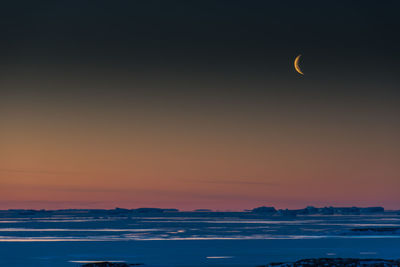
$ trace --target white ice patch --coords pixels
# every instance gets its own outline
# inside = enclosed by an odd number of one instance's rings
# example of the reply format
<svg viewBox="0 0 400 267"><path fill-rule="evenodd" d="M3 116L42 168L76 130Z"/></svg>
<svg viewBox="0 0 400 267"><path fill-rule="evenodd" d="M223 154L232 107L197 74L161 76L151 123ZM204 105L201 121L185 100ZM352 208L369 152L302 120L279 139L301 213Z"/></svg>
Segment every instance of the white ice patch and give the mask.
<svg viewBox="0 0 400 267"><path fill-rule="evenodd" d="M233 256L208 256L205 258L210 259L224 259L233 258Z"/></svg>

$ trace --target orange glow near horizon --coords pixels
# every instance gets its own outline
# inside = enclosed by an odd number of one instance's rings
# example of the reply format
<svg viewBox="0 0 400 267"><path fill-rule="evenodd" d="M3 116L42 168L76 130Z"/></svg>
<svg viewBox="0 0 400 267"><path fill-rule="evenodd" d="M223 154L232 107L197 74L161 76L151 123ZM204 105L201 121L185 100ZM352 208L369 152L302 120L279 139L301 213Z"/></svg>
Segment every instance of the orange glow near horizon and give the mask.
<svg viewBox="0 0 400 267"><path fill-rule="evenodd" d="M183 209L206 208L232 210L250 208L260 205L295 208L310 205L384 205L388 208L396 208L396 202L399 168L396 160L397 152L390 142L390 136L380 136L383 132L369 132L365 139L353 136L355 129L347 128L345 132L317 129L297 130L296 137L291 134L297 129L290 129L291 125L272 125L261 126L257 123L247 123L247 130L242 132L236 124L219 126L219 121L206 123L198 121L187 127L175 121L168 124L168 129L161 131L154 125L149 126L146 121L137 123L131 128L118 128L100 121L93 125L80 126L73 122L68 125L33 121L28 125L16 118L3 127L0 159L1 165L0 209L21 208L121 207L132 208L145 206L172 207Z"/></svg>
<svg viewBox="0 0 400 267"><path fill-rule="evenodd" d="M182 107L163 104L162 100L143 98L135 101L142 104L133 105L129 102L113 103L99 96L95 99L63 100L58 96L48 96L51 100L34 101L36 96L22 97L10 94L2 106L0 132L0 209L19 208L127 208L150 207L175 208L186 210L201 208L224 210L242 210L264 205L280 208L300 208L308 205L321 206L384 206L389 209L399 208L398 190L400 183L398 176L400 172L397 115L385 106L330 106L281 100L286 105L276 105L277 97L270 99L268 103L246 103L238 110L238 103L192 103Z"/></svg>

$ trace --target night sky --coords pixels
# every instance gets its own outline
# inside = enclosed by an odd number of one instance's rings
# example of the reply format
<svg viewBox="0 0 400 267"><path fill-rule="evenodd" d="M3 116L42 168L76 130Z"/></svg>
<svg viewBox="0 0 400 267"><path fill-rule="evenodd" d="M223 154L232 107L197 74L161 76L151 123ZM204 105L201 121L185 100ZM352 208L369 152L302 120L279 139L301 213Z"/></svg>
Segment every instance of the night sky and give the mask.
<svg viewBox="0 0 400 267"><path fill-rule="evenodd" d="M269 1L243 0L121 1L9 1L0 5L0 208L53 208L174 207L184 209L207 208L226 210L238 210L263 205L294 208L309 205L371 206L382 205L388 208L399 208L400 161L400 36L399 1ZM295 72L292 61L300 54L303 76Z"/></svg>

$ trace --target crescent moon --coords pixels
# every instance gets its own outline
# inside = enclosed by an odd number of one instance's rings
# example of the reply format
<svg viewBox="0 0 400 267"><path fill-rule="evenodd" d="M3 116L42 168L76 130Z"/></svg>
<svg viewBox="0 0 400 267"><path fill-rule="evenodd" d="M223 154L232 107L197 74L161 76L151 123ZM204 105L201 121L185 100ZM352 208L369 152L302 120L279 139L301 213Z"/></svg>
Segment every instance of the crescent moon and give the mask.
<svg viewBox="0 0 400 267"><path fill-rule="evenodd" d="M299 55L295 58L294 65L295 70L300 74L303 75L305 74L301 71L300 65L299 67L299 63L301 56L301 54Z"/></svg>

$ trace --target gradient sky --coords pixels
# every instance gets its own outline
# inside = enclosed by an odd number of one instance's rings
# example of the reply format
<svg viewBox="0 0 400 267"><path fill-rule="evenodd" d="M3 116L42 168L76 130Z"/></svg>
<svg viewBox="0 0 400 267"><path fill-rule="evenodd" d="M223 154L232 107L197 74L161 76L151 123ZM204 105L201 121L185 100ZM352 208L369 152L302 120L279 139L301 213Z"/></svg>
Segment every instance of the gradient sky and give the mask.
<svg viewBox="0 0 400 267"><path fill-rule="evenodd" d="M160 207L186 209L207 208L223 210L239 210L264 205L282 208L299 208L307 205L366 206L382 205L389 209L400 209L400 112L400 72L399 1L247 1L243 0L99 1L9 1L0 8L0 208L115 208ZM301 67L305 75L301 76L293 70L293 59L302 53Z"/></svg>

